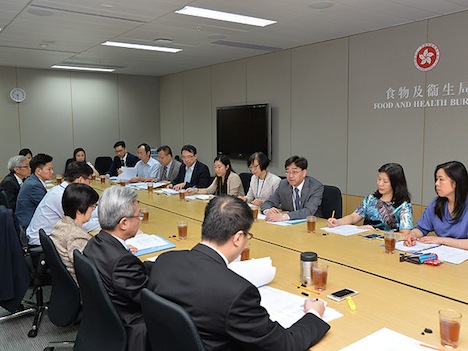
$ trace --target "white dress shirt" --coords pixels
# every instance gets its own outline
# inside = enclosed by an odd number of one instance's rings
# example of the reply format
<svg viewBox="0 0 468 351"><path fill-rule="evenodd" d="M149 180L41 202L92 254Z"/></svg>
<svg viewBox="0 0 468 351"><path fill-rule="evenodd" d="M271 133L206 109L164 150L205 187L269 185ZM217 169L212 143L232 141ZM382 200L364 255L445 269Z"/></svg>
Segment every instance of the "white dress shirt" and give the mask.
<svg viewBox="0 0 468 351"><path fill-rule="evenodd" d="M64 214L62 206L62 199L65 188L69 185L65 180L59 185L53 187L43 198L36 209L29 225L27 228L26 233L29 239L29 245L40 245L39 233L39 229L43 229L49 236L56 223L62 218ZM93 212L91 220L83 225L83 230L87 231L100 230L100 226L97 217L97 208Z"/></svg>

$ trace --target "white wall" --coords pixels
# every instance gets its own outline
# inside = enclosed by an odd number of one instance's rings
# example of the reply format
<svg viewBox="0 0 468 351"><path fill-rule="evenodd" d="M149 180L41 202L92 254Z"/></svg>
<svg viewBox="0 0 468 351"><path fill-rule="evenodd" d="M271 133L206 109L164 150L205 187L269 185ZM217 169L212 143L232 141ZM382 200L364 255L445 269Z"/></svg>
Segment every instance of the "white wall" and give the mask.
<svg viewBox="0 0 468 351"><path fill-rule="evenodd" d="M159 89L159 78L85 73L45 70L21 69L0 67L0 136L1 140L0 157L1 176L7 173L7 160L17 153L20 148L28 147L35 153L43 152L54 156L54 166L56 173L63 173L66 159L71 158L74 148L83 147L87 152L87 159L93 162L98 155L114 155L112 145L118 140L125 140L130 152L136 153L137 144L145 142L153 146L160 146ZM18 104L9 99L9 91L17 85L26 91L27 97L24 102Z"/></svg>
<svg viewBox="0 0 468 351"><path fill-rule="evenodd" d="M338 186L345 194L363 196L374 191L378 167L388 162L397 162L403 165L414 203L426 205L435 195L433 187L433 170L438 163L456 159L468 165L468 106L389 109L374 109L374 102L387 102L386 91L391 88L423 86L449 83L468 82L468 66L463 64L463 58L468 56L465 34L468 30L468 11L430 20L272 53L166 76L161 79L161 141L174 142L179 150L182 144L191 143L199 147L199 158L210 166L216 151L216 107L239 104L266 102L273 105L273 153L271 170L280 175L284 172L283 165L286 158L293 154L304 155L309 161L309 173L325 183ZM442 52L440 62L432 71L423 72L416 69L412 60L416 49L425 42L434 42ZM245 162L234 161L236 172L247 172ZM246 128L246 135L253 136L255 132ZM178 130L174 129L173 121L178 121Z"/></svg>

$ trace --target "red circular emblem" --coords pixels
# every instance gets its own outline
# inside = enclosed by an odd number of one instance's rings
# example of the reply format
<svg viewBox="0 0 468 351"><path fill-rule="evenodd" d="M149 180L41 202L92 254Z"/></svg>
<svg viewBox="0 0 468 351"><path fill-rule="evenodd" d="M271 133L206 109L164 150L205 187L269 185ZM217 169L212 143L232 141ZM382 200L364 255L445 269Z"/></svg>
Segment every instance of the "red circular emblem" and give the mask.
<svg viewBox="0 0 468 351"><path fill-rule="evenodd" d="M439 61L440 56L440 52L438 48L435 44L431 43L425 43L416 49L414 56L414 63L417 69L424 71L428 71L435 67Z"/></svg>

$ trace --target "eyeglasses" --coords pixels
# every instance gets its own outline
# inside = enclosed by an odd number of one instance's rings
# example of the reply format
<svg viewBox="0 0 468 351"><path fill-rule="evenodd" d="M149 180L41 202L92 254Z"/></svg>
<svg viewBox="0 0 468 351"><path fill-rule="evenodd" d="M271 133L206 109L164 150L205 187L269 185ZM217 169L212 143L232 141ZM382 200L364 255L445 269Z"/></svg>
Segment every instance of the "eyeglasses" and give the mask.
<svg viewBox="0 0 468 351"><path fill-rule="evenodd" d="M188 156L184 156L180 157L184 160L184 159L188 159L189 160L194 158L196 156L192 155L186 155Z"/></svg>
<svg viewBox="0 0 468 351"><path fill-rule="evenodd" d="M21 168L30 169L30 166L28 165L26 166L19 166L15 168Z"/></svg>
<svg viewBox="0 0 468 351"><path fill-rule="evenodd" d="M251 233L246 231L243 231L244 234L248 236L248 240L250 240L255 236Z"/></svg>
<svg viewBox="0 0 468 351"><path fill-rule="evenodd" d="M298 171L287 171L286 170L285 175L288 176L290 175L295 176L303 171L304 170L300 170Z"/></svg>
<svg viewBox="0 0 468 351"><path fill-rule="evenodd" d="M250 165L248 168L251 170L253 170L260 166L259 164L255 165Z"/></svg>

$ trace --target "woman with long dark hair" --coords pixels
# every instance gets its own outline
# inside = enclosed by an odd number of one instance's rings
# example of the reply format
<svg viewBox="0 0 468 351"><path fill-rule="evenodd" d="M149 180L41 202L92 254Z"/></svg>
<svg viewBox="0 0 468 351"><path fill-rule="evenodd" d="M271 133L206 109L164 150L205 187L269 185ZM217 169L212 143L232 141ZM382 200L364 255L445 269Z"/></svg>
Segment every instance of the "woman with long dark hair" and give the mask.
<svg viewBox="0 0 468 351"><path fill-rule="evenodd" d="M92 168L94 176L99 177L99 173L95 168L92 163L86 160L86 153L84 149L80 147L78 148L76 148L73 153L73 161L81 162L85 162L86 163Z"/></svg>
<svg viewBox="0 0 468 351"><path fill-rule="evenodd" d="M466 168L461 162L455 161L450 161L445 163L438 165L434 173L435 189L437 196L433 199L424 212L416 227L410 232L405 241L406 245L411 246L417 242L435 244L450 246L464 249L468 249L468 174ZM436 236L426 236L430 232L435 232Z"/></svg>
<svg viewBox="0 0 468 351"><path fill-rule="evenodd" d="M235 173L231 165L231 162L228 156L224 155L218 155L214 160L214 168L216 176L211 185L207 188L202 188L198 189L192 188L187 189L188 194L194 193L219 195L226 194L234 196L244 196L244 191L241 180L238 174Z"/></svg>
<svg viewBox="0 0 468 351"><path fill-rule="evenodd" d="M408 190L405 175L402 166L396 163L388 163L378 169L377 189L374 193L367 196L355 211L355 212L340 219L332 218L328 219L328 225L331 227L347 224L355 224L364 218L364 225L360 228L372 229L377 228L386 231L400 232L402 234L408 234L413 227L413 221L411 199Z"/></svg>

